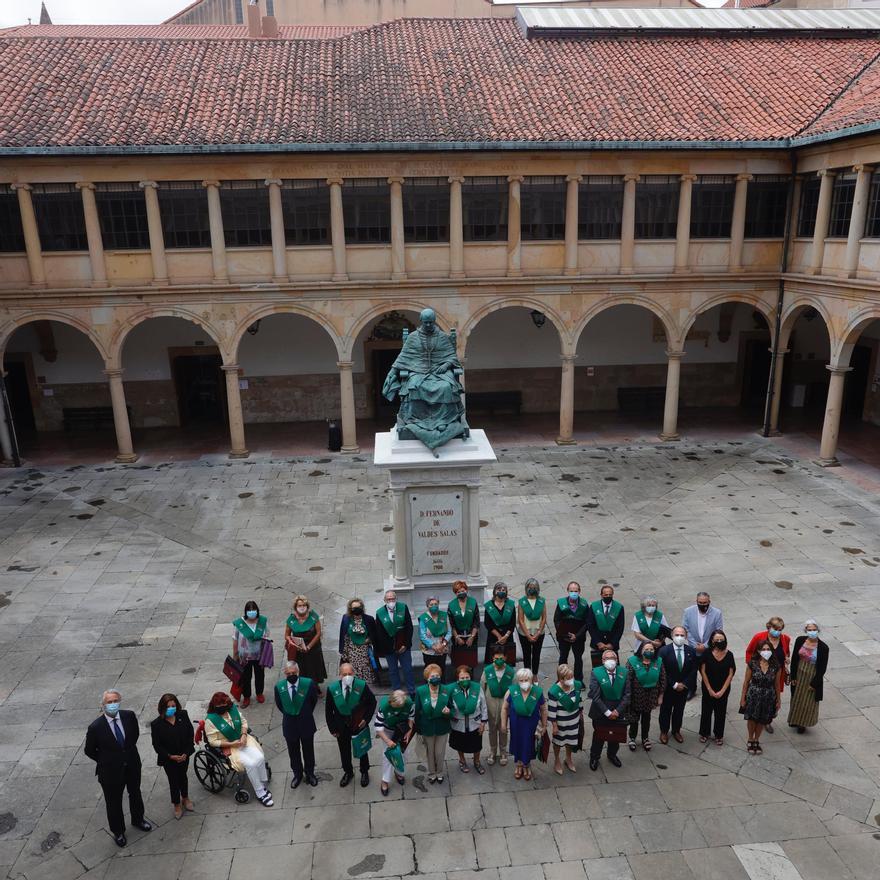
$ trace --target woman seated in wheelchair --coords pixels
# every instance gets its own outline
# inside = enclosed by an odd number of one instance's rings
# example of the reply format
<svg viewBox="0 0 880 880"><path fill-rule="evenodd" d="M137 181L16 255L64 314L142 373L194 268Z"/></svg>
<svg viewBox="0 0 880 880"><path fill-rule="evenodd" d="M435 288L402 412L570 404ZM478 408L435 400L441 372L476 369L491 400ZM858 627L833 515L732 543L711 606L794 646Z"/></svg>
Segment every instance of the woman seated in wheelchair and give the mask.
<svg viewBox="0 0 880 880"><path fill-rule="evenodd" d="M262 748L254 737L248 733L248 725L229 695L223 692L216 692L210 702L204 724L204 730L209 746L221 751L235 771L246 773L252 784L256 798L266 807L273 807L273 801L271 793L267 787L269 777L266 760Z"/></svg>

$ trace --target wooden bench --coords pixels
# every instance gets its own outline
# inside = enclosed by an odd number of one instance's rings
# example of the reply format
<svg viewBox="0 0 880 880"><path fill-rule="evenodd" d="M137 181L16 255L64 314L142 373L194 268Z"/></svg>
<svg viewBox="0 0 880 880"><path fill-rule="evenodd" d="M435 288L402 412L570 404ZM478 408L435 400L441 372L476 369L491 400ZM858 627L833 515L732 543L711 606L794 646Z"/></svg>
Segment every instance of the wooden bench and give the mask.
<svg viewBox="0 0 880 880"><path fill-rule="evenodd" d="M522 405L522 391L488 391L486 392L466 392L465 397L467 411L475 411L487 412L493 416L498 410L509 410L519 416Z"/></svg>
<svg viewBox="0 0 880 880"><path fill-rule="evenodd" d="M618 408L620 412L630 414L663 412L665 401L665 387L619 387L617 391Z"/></svg>
<svg viewBox="0 0 880 880"><path fill-rule="evenodd" d="M114 428L113 410L111 406L94 406L92 407L66 407L62 409L64 431L81 430L89 430L96 431ZM131 424L131 408L127 407L129 422Z"/></svg>

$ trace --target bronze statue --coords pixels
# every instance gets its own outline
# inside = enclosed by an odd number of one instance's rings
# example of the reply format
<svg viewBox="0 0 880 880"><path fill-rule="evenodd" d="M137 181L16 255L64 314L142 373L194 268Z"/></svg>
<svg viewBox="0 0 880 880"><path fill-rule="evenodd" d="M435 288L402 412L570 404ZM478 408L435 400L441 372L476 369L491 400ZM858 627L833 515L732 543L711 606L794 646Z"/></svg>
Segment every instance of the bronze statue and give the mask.
<svg viewBox="0 0 880 880"><path fill-rule="evenodd" d="M400 404L397 420L398 439L419 439L437 456L436 449L454 438L467 438L469 433L463 400L463 388L458 378L464 374L456 353L455 330L448 335L437 329L435 312L431 309L424 309L420 315L420 327L411 333L404 332L403 348L393 364L383 386L383 394L390 402L399 395Z"/></svg>

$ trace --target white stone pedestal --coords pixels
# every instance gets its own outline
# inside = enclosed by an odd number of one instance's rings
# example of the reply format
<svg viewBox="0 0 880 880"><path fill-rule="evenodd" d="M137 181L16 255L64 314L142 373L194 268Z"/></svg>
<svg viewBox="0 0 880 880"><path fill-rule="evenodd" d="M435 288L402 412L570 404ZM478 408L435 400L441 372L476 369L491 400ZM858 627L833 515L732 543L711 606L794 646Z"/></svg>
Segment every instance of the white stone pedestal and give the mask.
<svg viewBox="0 0 880 880"><path fill-rule="evenodd" d="M374 465L389 468L394 532L394 549L389 555L393 573L385 580L385 589L394 588L416 615L423 611L426 598L433 594L443 597L441 604L445 608L452 582L463 579L472 588L486 588L487 582L480 565L480 526L479 495L481 466L498 460L483 430L472 430L468 440L455 439L441 447L436 458L424 444L415 440L398 440L394 431L375 434Z"/></svg>

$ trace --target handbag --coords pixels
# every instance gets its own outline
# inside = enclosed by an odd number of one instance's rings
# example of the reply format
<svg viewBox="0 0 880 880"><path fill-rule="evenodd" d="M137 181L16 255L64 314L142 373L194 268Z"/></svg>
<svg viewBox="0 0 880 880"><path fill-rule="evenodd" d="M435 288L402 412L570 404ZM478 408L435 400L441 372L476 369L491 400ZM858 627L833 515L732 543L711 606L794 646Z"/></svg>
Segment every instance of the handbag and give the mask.
<svg viewBox="0 0 880 880"><path fill-rule="evenodd" d="M264 638L261 641L261 650L258 662L258 665L263 668L272 668L274 665L274 655L273 640Z"/></svg>
<svg viewBox="0 0 880 880"><path fill-rule="evenodd" d="M627 738L627 733L628 723L625 721L606 721L594 721L594 732L598 740L605 742L624 743Z"/></svg>
<svg viewBox="0 0 880 880"><path fill-rule="evenodd" d="M464 665L472 669L476 668L478 651L476 645L469 646L463 645L453 645L451 651L451 659L453 667Z"/></svg>
<svg viewBox="0 0 880 880"><path fill-rule="evenodd" d="M541 734L536 734L534 742L534 758L546 764L549 754L551 742L548 732L546 730Z"/></svg>
<svg viewBox="0 0 880 880"><path fill-rule="evenodd" d="M243 674L243 667L239 662L228 654L224 661L223 672L224 676L234 685L239 685Z"/></svg>

